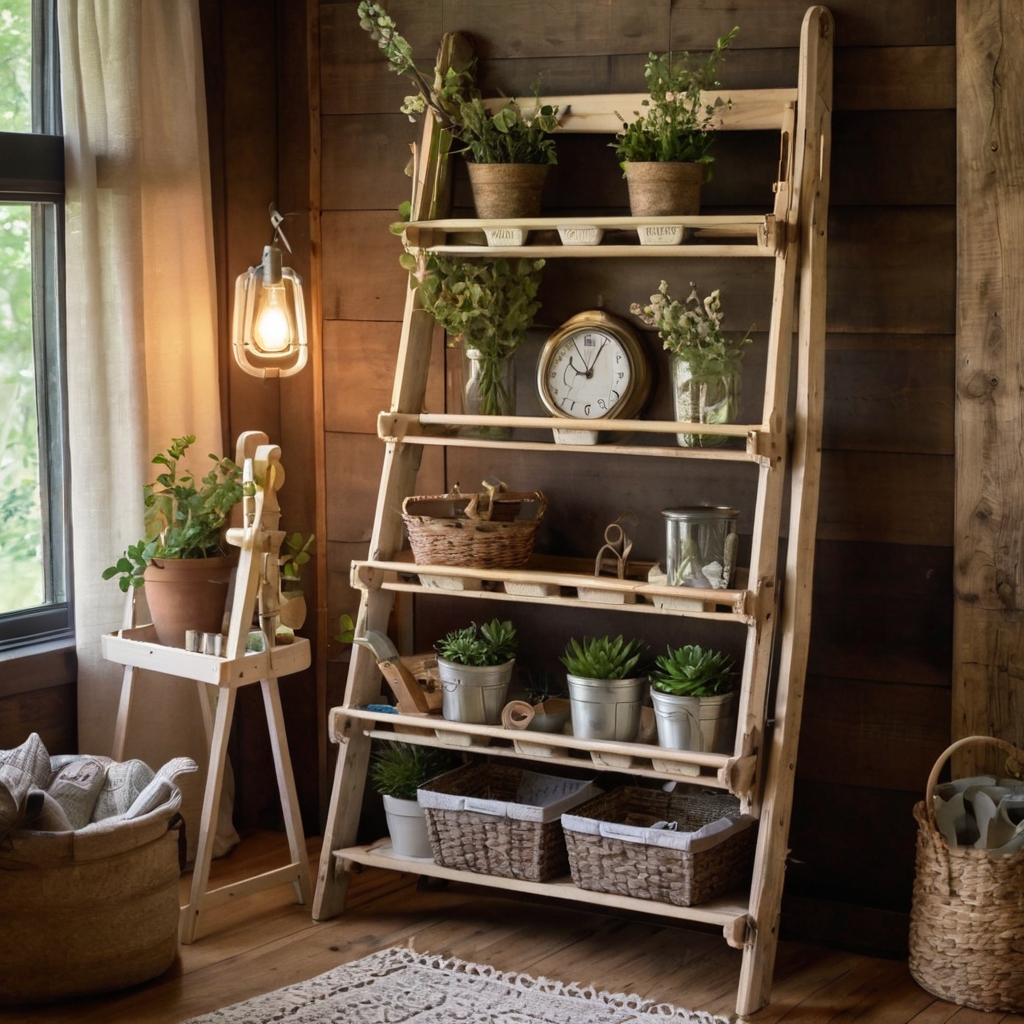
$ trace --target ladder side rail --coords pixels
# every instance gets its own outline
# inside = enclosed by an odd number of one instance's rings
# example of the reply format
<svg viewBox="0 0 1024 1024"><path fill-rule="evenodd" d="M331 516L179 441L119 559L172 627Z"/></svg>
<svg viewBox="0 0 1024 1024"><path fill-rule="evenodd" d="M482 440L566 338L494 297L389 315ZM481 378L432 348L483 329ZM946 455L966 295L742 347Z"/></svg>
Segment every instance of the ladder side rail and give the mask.
<svg viewBox="0 0 1024 1024"><path fill-rule="evenodd" d="M737 999L737 1013L742 1016L756 1012L769 1001L777 944L807 657L820 471L820 453L824 376L826 253L829 178L833 21L828 9L817 5L806 12L801 33L798 114L798 221L801 239L797 358L797 394L791 462L791 505L784 592L782 596L780 662L762 808L751 891L747 941L744 948Z"/></svg>

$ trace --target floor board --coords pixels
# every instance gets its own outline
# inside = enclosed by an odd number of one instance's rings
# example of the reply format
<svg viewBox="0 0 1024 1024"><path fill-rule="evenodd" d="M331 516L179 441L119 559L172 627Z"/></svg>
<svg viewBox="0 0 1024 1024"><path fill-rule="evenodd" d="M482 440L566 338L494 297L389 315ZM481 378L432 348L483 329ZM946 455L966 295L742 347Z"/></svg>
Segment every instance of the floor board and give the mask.
<svg viewBox="0 0 1024 1024"><path fill-rule="evenodd" d="M211 910L200 922L200 939L185 948L167 974L137 988L106 996L0 1012L0 1024L171 1024L312 976L390 945L411 945L414 949L487 963L498 968L582 983L728 1016L732 1014L741 956L714 931L665 924L655 919L607 916L556 902L529 902L497 897L491 891L461 885L442 890L434 884L417 884L417 876L367 869L354 876L346 913L326 923L313 923L306 907L294 905L292 886L284 885ZM772 1004L750 1020L756 1024L969 1024L1024 1024L1024 1016L976 1013L935 999L916 986L903 963L783 942L779 950ZM213 863L211 883L222 884L282 864L287 849L283 835L263 834L248 838L228 856ZM307 844L315 877L320 839L311 839ZM186 901L190 875L181 881L182 898Z"/></svg>

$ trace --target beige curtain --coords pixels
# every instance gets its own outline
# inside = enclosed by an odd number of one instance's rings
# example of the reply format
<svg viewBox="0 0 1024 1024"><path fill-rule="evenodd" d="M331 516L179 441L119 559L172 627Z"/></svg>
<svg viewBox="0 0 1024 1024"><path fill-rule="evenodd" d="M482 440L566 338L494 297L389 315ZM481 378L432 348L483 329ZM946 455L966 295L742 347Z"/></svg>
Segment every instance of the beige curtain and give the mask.
<svg viewBox="0 0 1024 1024"><path fill-rule="evenodd" d="M76 633L78 648L79 749L86 753L110 753L123 669L101 659L100 636L121 624L125 600L114 581L102 581L100 572L142 535L142 486L152 478L151 457L180 435L196 434L194 469L206 470L206 454L221 450L211 199L204 82L197 0L58 0L66 169L67 346ZM172 756L188 755L205 765L207 759L196 685L170 677L141 675L128 733L126 757L138 757L157 768ZM196 842L203 778L192 775L184 800L191 848ZM221 850L237 840L228 825L222 834Z"/></svg>

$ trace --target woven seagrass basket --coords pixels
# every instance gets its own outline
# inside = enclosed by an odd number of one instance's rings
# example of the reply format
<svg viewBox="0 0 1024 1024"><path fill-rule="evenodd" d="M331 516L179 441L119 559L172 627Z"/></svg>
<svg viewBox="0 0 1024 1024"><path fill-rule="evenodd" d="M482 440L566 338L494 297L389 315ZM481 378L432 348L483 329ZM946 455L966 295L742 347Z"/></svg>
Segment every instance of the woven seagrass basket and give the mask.
<svg viewBox="0 0 1024 1024"><path fill-rule="evenodd" d="M461 495L457 489L450 494L430 496L409 496L403 502L402 513L416 563L423 565L446 565L485 569L518 568L526 564L533 550L537 532L547 506L547 500L541 492L514 493L485 483L486 490L476 495ZM527 509L534 511L530 518L520 518Z"/></svg>
<svg viewBox="0 0 1024 1024"><path fill-rule="evenodd" d="M756 835L752 819L739 814L739 800L725 793L662 791L624 785L598 797L562 818L572 877L576 885L584 889L688 906L702 903L750 882ZM676 822L676 830L664 828L666 822Z"/></svg>
<svg viewBox="0 0 1024 1024"><path fill-rule="evenodd" d="M928 779L924 801L916 803L913 813L918 825L915 880L910 922L909 969L921 988L948 1001L986 1011L1024 1012L1024 850L1006 856L971 847L950 846L937 827L934 806L934 793L940 771L950 756L965 745L993 744L1024 765L1024 753L1004 740L974 735L955 742L939 756Z"/></svg>
<svg viewBox="0 0 1024 1024"><path fill-rule="evenodd" d="M552 777L516 768L487 763L467 765L434 779L418 790L418 800L424 811L434 859L438 864L461 870L539 882L567 874L568 862L560 818L563 811L584 803L600 791L591 782Z"/></svg>

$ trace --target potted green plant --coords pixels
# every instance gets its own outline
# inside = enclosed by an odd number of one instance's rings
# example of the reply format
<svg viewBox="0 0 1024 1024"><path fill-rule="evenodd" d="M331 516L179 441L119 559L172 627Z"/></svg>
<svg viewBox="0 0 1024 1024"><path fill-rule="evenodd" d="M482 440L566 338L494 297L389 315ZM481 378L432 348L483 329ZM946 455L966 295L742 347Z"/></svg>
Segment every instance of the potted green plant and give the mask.
<svg viewBox="0 0 1024 1024"><path fill-rule="evenodd" d="M432 854L425 817L417 801L417 789L426 782L444 772L458 766L458 759L449 752L433 748L395 742L385 741L375 753L370 764L370 780L375 789L382 797L394 856L408 858L432 858Z"/></svg>
<svg viewBox="0 0 1024 1024"><path fill-rule="evenodd" d="M499 725L514 666L514 656L518 641L515 628L510 621L495 620L481 625L473 623L466 627L454 630L436 643L438 675L442 688L442 715L446 720L482 724Z"/></svg>
<svg viewBox="0 0 1024 1024"><path fill-rule="evenodd" d="M722 328L724 317L721 307L720 291L716 289L703 299L699 298L695 285L690 281L691 291L684 303L669 296L667 283L663 280L647 305L631 304L631 312L647 324L656 328L665 348L672 356L671 374L674 409L676 421L706 424L734 423L738 417L741 382L741 365L744 348L751 343L750 330L742 337L726 334ZM681 447L710 447L723 445L727 439L721 435L679 433L676 440Z"/></svg>
<svg viewBox="0 0 1024 1024"><path fill-rule="evenodd" d="M463 367L463 412L476 415L513 415L515 411L515 353L522 344L540 306L537 296L545 260L515 259L470 259L426 253L417 258L406 254L402 264L414 271L423 305L449 334L451 344L461 344ZM489 437L499 433L492 428L484 428Z"/></svg>
<svg viewBox="0 0 1024 1024"><path fill-rule="evenodd" d="M552 132L557 129L557 108L538 103L529 114L513 98L498 109L488 111L476 82L475 57L456 64L430 80L415 66L410 45L398 32L395 22L378 3L362 0L357 9L361 27L370 34L387 58L390 70L411 80L417 93L406 98L401 110L412 118L427 110L461 148L455 151L465 154L478 215L483 218L533 217L540 211L543 182L549 167L557 162Z"/></svg>
<svg viewBox="0 0 1024 1024"><path fill-rule="evenodd" d="M634 673L647 648L643 641L635 638L626 640L620 635L614 638L607 636L596 638L570 639L561 661L568 671L567 675L573 734L579 737L633 742L639 731L646 675Z"/></svg>
<svg viewBox="0 0 1024 1024"><path fill-rule="evenodd" d="M735 739L735 679L732 659L725 653L696 645L685 645L675 648L668 646L666 654L658 656L650 678L651 694L660 745L671 749L723 752L729 752ZM727 727L731 719L731 735Z"/></svg>
<svg viewBox="0 0 1024 1024"><path fill-rule="evenodd" d="M301 582L302 568L311 561L310 549L315 539L313 534L304 539L301 533L295 532L285 538L283 545L283 553L279 555L280 575L280 620L283 625L293 630L300 629L306 619L307 609Z"/></svg>
<svg viewBox="0 0 1024 1024"><path fill-rule="evenodd" d="M222 536L232 510L243 496L242 471L231 459L210 455L214 465L198 482L191 471L180 469L179 462L195 440L194 434L173 439L170 448L154 457L152 463L164 467L153 482L143 487L145 537L127 548L117 562L103 571L103 579L117 578L122 592L145 584L146 598L159 641L166 646L185 647L185 630L221 633L230 576L239 556L229 553Z"/></svg>
<svg viewBox="0 0 1024 1024"><path fill-rule="evenodd" d="M621 132L612 143L623 170L629 190L631 213L636 216L696 215L700 211L700 187L710 177L712 125L716 110L725 103L719 96L710 101L704 94L720 87L718 68L726 50L739 31L735 26L728 34L718 39L715 48L702 64L695 61L689 53L656 55L651 53L645 66L645 77L649 98L642 101L643 111L634 111L634 121L623 121Z"/></svg>

